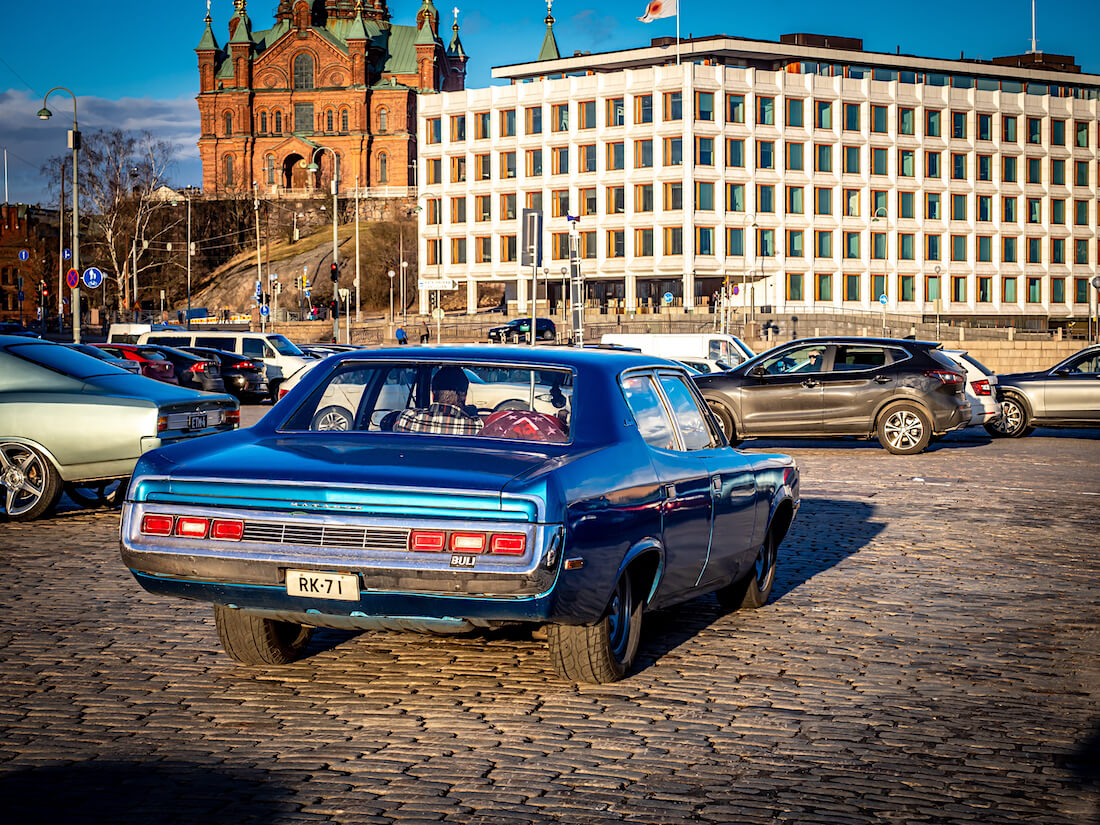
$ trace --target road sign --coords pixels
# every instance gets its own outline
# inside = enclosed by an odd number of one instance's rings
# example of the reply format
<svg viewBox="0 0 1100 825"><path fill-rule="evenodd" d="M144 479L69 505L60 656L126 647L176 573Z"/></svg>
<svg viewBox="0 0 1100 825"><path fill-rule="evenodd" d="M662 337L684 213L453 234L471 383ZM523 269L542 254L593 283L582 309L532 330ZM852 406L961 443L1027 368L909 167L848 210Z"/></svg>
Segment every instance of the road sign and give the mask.
<svg viewBox="0 0 1100 825"><path fill-rule="evenodd" d="M434 279L424 278L418 278L418 288L428 290L452 290L456 289L456 283L453 279L447 278L438 278Z"/></svg>
<svg viewBox="0 0 1100 825"><path fill-rule="evenodd" d="M734 295L738 295L739 293L739 286L737 285L733 285L732 288L732 294Z"/></svg>
<svg viewBox="0 0 1100 825"><path fill-rule="evenodd" d="M63 260L69 261L72 257L72 253L70 249L64 249L62 254Z"/></svg>
<svg viewBox="0 0 1100 825"><path fill-rule="evenodd" d="M432 312L432 318L437 321L442 321L445 317L445 311L440 307L436 307Z"/></svg>
<svg viewBox="0 0 1100 825"><path fill-rule="evenodd" d="M543 215L541 211L526 208L522 210L521 221L520 256L520 265L524 267L535 266L541 266L543 254Z"/></svg>
<svg viewBox="0 0 1100 825"><path fill-rule="evenodd" d="M260 312L261 316L266 317L268 316L270 311L268 305L265 304L260 307Z"/></svg>
<svg viewBox="0 0 1100 825"><path fill-rule="evenodd" d="M884 293L879 296L878 300L881 305L885 306L888 302L888 295Z"/></svg>
<svg viewBox="0 0 1100 825"><path fill-rule="evenodd" d="M68 270L66 277L66 282L69 288L73 289L77 288L80 282L80 273L76 268Z"/></svg>
<svg viewBox="0 0 1100 825"><path fill-rule="evenodd" d="M91 289L98 288L103 282L104 278L103 274L98 268L90 267L83 273L83 281L86 286Z"/></svg>
<svg viewBox="0 0 1100 825"><path fill-rule="evenodd" d="M18 301L22 303L25 299L25 293L22 289L18 293Z"/></svg>
<svg viewBox="0 0 1100 825"><path fill-rule="evenodd" d="M25 262L29 260L30 254L27 249L21 249L18 255L20 261Z"/></svg>
<svg viewBox="0 0 1100 825"><path fill-rule="evenodd" d="M269 280L272 281L277 281L279 277L277 273L270 273L269 276Z"/></svg>
<svg viewBox="0 0 1100 825"><path fill-rule="evenodd" d="M663 293L662 299L663 303L667 305L672 303L674 299L673 293L669 292Z"/></svg>

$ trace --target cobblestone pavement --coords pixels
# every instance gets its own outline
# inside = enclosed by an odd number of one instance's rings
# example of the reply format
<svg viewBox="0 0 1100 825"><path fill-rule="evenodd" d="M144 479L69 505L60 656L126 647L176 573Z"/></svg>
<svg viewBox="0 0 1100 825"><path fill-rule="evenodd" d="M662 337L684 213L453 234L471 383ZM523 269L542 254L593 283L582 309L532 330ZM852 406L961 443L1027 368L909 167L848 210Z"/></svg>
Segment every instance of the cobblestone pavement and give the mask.
<svg viewBox="0 0 1100 825"><path fill-rule="evenodd" d="M117 552L117 513L71 510L30 525L0 524L0 798L9 822L168 823L707 823L1086 823L1098 821L1100 789L1100 544L1095 513L1100 502L1100 439L1094 433L1044 431L1012 443L958 433L919 457L891 457L873 443L784 442L803 467L803 509L780 553L779 576L771 603L759 611L723 615L711 596L647 617L640 667L621 684L576 687L555 678L542 643L517 633L451 638L392 633L318 633L305 660L285 668L239 667L220 652L209 607L146 595L122 567Z"/></svg>

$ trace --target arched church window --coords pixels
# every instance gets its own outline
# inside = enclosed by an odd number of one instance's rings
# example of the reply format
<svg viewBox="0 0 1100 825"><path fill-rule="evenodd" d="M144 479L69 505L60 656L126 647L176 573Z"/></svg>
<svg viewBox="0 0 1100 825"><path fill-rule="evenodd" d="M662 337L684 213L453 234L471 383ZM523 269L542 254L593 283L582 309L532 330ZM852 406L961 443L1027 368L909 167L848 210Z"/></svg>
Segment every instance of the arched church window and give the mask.
<svg viewBox="0 0 1100 825"><path fill-rule="evenodd" d="M224 130L226 138L233 135L233 120L232 113L228 111L224 113Z"/></svg>
<svg viewBox="0 0 1100 825"><path fill-rule="evenodd" d="M273 154L268 154L265 159L266 180L269 185L274 185L276 181L275 178L275 158Z"/></svg>
<svg viewBox="0 0 1100 825"><path fill-rule="evenodd" d="M261 134L266 134L268 131L268 116L267 112L261 112L260 117L259 130Z"/></svg>
<svg viewBox="0 0 1100 825"><path fill-rule="evenodd" d="M326 120L325 131L330 133L334 131L334 114L332 110L328 110L326 113Z"/></svg>
<svg viewBox="0 0 1100 825"><path fill-rule="evenodd" d="M234 184L234 168L233 157L227 154L224 158L224 183L226 187L232 187Z"/></svg>
<svg viewBox="0 0 1100 825"><path fill-rule="evenodd" d="M347 109L341 110L341 132L346 133L349 131L349 113Z"/></svg>
<svg viewBox="0 0 1100 825"><path fill-rule="evenodd" d="M294 89L303 90L314 89L314 66L312 58L308 53L301 53L294 58Z"/></svg>
<svg viewBox="0 0 1100 825"><path fill-rule="evenodd" d="M281 111L276 111L274 114L274 134L281 134L283 130L282 115Z"/></svg>
<svg viewBox="0 0 1100 825"><path fill-rule="evenodd" d="M378 110L378 124L379 132L386 132L388 129L388 111L385 107Z"/></svg>
<svg viewBox="0 0 1100 825"><path fill-rule="evenodd" d="M388 157L386 153L381 153L378 157L378 182L381 184L388 184Z"/></svg>

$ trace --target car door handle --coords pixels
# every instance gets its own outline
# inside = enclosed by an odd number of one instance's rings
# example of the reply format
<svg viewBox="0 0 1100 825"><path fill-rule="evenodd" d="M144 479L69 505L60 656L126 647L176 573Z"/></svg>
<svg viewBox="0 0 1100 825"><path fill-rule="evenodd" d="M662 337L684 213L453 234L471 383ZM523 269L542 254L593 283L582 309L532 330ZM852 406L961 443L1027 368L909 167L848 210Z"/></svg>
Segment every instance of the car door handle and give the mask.
<svg viewBox="0 0 1100 825"><path fill-rule="evenodd" d="M820 382L816 380L811 378L807 378L801 382L801 386L808 388L812 388L820 386Z"/></svg>
<svg viewBox="0 0 1100 825"><path fill-rule="evenodd" d="M663 486L666 500L671 500L676 498L676 484L667 484Z"/></svg>
<svg viewBox="0 0 1100 825"><path fill-rule="evenodd" d="M875 383L884 384L890 382L891 378L887 376L883 375L878 375L873 379Z"/></svg>

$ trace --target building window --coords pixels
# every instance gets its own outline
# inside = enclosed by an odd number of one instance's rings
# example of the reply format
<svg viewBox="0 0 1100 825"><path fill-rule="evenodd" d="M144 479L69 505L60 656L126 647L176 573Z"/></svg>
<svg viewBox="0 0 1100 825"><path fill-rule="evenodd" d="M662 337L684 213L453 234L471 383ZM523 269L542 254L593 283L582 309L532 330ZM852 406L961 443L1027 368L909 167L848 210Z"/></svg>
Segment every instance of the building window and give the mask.
<svg viewBox="0 0 1100 825"><path fill-rule="evenodd" d="M506 221L515 219L517 215L516 198L515 192L502 194L500 198L500 215L501 219Z"/></svg>
<svg viewBox="0 0 1100 825"><path fill-rule="evenodd" d="M814 192L815 212L816 215L832 215L832 202L831 198L832 190L830 187L816 187Z"/></svg>
<svg viewBox="0 0 1100 825"><path fill-rule="evenodd" d="M844 287L844 295L843 299L846 301L860 301L860 288L861 276L857 274L846 274L843 279Z"/></svg>
<svg viewBox="0 0 1100 825"><path fill-rule="evenodd" d="M988 155L978 155L978 168L977 179L980 181L992 181L992 156Z"/></svg>
<svg viewBox="0 0 1100 825"><path fill-rule="evenodd" d="M1065 285L1065 278L1051 278L1050 284L1051 286L1051 302L1054 303L1064 304L1066 296Z"/></svg>
<svg viewBox="0 0 1100 825"><path fill-rule="evenodd" d="M888 148L872 148L872 174L884 176L888 174Z"/></svg>
<svg viewBox="0 0 1100 825"><path fill-rule="evenodd" d="M1017 178L1017 157L1007 156L1002 158L1002 182L1016 182Z"/></svg>
<svg viewBox="0 0 1100 825"><path fill-rule="evenodd" d="M937 137L941 135L940 124L941 111L937 110L926 110L925 115L925 136L930 137Z"/></svg>
<svg viewBox="0 0 1100 825"><path fill-rule="evenodd" d="M871 131L875 133L886 133L888 130L888 107L884 105L871 105Z"/></svg>
<svg viewBox="0 0 1100 825"><path fill-rule="evenodd" d="M941 284L939 276L926 276L925 281L925 300L931 302L937 301L941 299L941 292L940 288Z"/></svg>
<svg viewBox="0 0 1100 825"><path fill-rule="evenodd" d="M439 144L441 141L441 129L440 118L429 118L426 123L427 129L426 142L430 145Z"/></svg>
<svg viewBox="0 0 1100 825"><path fill-rule="evenodd" d="M259 130L260 134L266 134L268 130L268 117L267 112L261 112L259 120Z"/></svg>
<svg viewBox="0 0 1100 825"><path fill-rule="evenodd" d="M580 216L594 216L597 212L597 201L596 188L592 187L579 189L580 211Z"/></svg>
<svg viewBox="0 0 1100 825"><path fill-rule="evenodd" d="M756 168L761 169L774 169L774 141L758 140L756 148Z"/></svg>
<svg viewBox="0 0 1100 825"><path fill-rule="evenodd" d="M515 109L508 109L500 112L501 137L514 137L516 134L516 113Z"/></svg>
<svg viewBox="0 0 1100 825"><path fill-rule="evenodd" d="M475 263L486 263L491 262L492 258L491 251L491 237L487 236L480 236L475 239Z"/></svg>
<svg viewBox="0 0 1100 825"><path fill-rule="evenodd" d="M640 213L649 213L654 211L654 189L653 184L639 184L634 187L634 211Z"/></svg>
<svg viewBox="0 0 1100 825"><path fill-rule="evenodd" d="M981 222L988 222L992 221L992 196L988 195L979 195L977 199L977 220Z"/></svg>
<svg viewBox="0 0 1100 825"><path fill-rule="evenodd" d="M282 134L283 128L283 120L281 111L276 111L274 114L274 135Z"/></svg>
<svg viewBox="0 0 1100 825"><path fill-rule="evenodd" d="M578 146L579 154L580 173L587 173L595 172L597 164L596 159L597 156L595 144L586 144Z"/></svg>
<svg viewBox="0 0 1100 825"><path fill-rule="evenodd" d="M727 139L726 165L729 167L736 167L743 168L745 165L745 158L744 139Z"/></svg>
<svg viewBox="0 0 1100 825"><path fill-rule="evenodd" d="M224 133L227 138L233 135L233 118L232 113L228 111L224 113Z"/></svg>
<svg viewBox="0 0 1100 825"><path fill-rule="evenodd" d="M1006 237L1002 239L1002 262L1009 263L1015 263L1017 260L1016 241L1016 237Z"/></svg>
<svg viewBox="0 0 1100 825"><path fill-rule="evenodd" d="M965 139L967 136L967 113L960 111L953 111L951 114L952 121L951 130L951 137L954 139Z"/></svg>
<svg viewBox="0 0 1100 825"><path fill-rule="evenodd" d="M696 166L714 166L714 139L710 137L700 137L696 139Z"/></svg>
<svg viewBox="0 0 1100 825"><path fill-rule="evenodd" d="M797 98L788 98L786 101L786 124L788 127L801 128L804 126L804 119L803 115L804 105L804 100Z"/></svg>
<svg viewBox="0 0 1100 825"><path fill-rule="evenodd" d="M1087 121L1075 121L1074 126L1075 131L1074 146L1077 148L1088 148L1089 125Z"/></svg>
<svg viewBox="0 0 1100 825"><path fill-rule="evenodd" d="M541 212L543 208L543 191L532 191L525 194L526 208Z"/></svg>
<svg viewBox="0 0 1100 825"><path fill-rule="evenodd" d="M956 221L965 221L967 218L967 196L963 194L953 194L950 196L951 210L951 220Z"/></svg>
<svg viewBox="0 0 1100 825"><path fill-rule="evenodd" d="M542 176L543 172L542 149L533 149L526 152L526 175L530 177Z"/></svg>
<svg viewBox="0 0 1100 825"><path fill-rule="evenodd" d="M726 239L726 256L744 256L744 228L736 227L727 228Z"/></svg>
<svg viewBox="0 0 1100 825"><path fill-rule="evenodd" d="M621 258L625 256L625 231L621 229L616 230L609 230L606 235L607 243L607 258Z"/></svg>
<svg viewBox="0 0 1100 825"><path fill-rule="evenodd" d="M788 301L804 301L804 275L801 273L788 273L786 277L786 292Z"/></svg>
<svg viewBox="0 0 1100 825"><path fill-rule="evenodd" d="M1051 209L1050 221L1052 224L1065 225L1065 199L1051 199L1050 205Z"/></svg>
<svg viewBox="0 0 1100 825"><path fill-rule="evenodd" d="M925 220L941 220L940 207L940 193L927 193L926 198Z"/></svg>
<svg viewBox="0 0 1100 825"><path fill-rule="evenodd" d="M711 92L696 92L695 100L696 106L695 116L697 121L714 121L714 94Z"/></svg>
<svg viewBox="0 0 1100 825"><path fill-rule="evenodd" d="M967 158L966 154L960 153L952 153L952 171L951 176L953 180L966 180L967 174Z"/></svg>
<svg viewBox="0 0 1100 825"><path fill-rule="evenodd" d="M682 240L682 227L666 227L663 232L664 240L664 255L683 255Z"/></svg>
<svg viewBox="0 0 1100 825"><path fill-rule="evenodd" d="M578 102L579 120L579 128L582 130L596 129L596 100L586 100Z"/></svg>
<svg viewBox="0 0 1100 825"><path fill-rule="evenodd" d="M502 262L510 263L516 261L517 245L516 235L505 235L501 237L501 258Z"/></svg>
<svg viewBox="0 0 1100 825"><path fill-rule="evenodd" d="M1017 142L1017 120L1016 116L1002 116L1002 142Z"/></svg>
<svg viewBox="0 0 1100 825"><path fill-rule="evenodd" d="M666 92L663 96L663 117L665 121L677 121L682 119L682 92Z"/></svg>
<svg viewBox="0 0 1100 825"><path fill-rule="evenodd" d="M553 217L564 217L569 215L569 189L555 190L551 192L552 212Z"/></svg>
<svg viewBox="0 0 1100 825"><path fill-rule="evenodd" d="M1052 238L1050 241L1050 264L1066 264L1065 251L1065 238Z"/></svg>
<svg viewBox="0 0 1100 825"><path fill-rule="evenodd" d="M875 260L886 260L888 251L887 246L887 236L885 232L871 232L871 257ZM880 293L876 292L875 297Z"/></svg>
<svg viewBox="0 0 1100 825"><path fill-rule="evenodd" d="M832 172L832 144L815 144L815 171L820 172Z"/></svg>
<svg viewBox="0 0 1100 825"><path fill-rule="evenodd" d="M663 145L663 161L665 166L681 166L683 161L682 150L682 138L678 137L673 138L664 138Z"/></svg>
<svg viewBox="0 0 1100 825"><path fill-rule="evenodd" d="M745 123L745 106L744 95L740 94L729 94L727 97L727 123Z"/></svg>
<svg viewBox="0 0 1100 825"><path fill-rule="evenodd" d="M330 133L335 130L335 122L334 113L331 109L325 112L325 131Z"/></svg>
<svg viewBox="0 0 1100 825"><path fill-rule="evenodd" d="M1060 146L1065 146L1066 134L1066 120L1055 119L1051 121L1051 145Z"/></svg>
<svg viewBox="0 0 1100 825"><path fill-rule="evenodd" d="M911 302L915 301L915 276L911 275L901 275L899 278L899 300L905 302Z"/></svg>
<svg viewBox="0 0 1100 825"><path fill-rule="evenodd" d="M804 257L804 232L801 230L788 230L787 235L787 242L786 253L788 257Z"/></svg>
<svg viewBox="0 0 1100 825"><path fill-rule="evenodd" d="M295 57L293 65L293 88L296 90L310 90L314 88L314 64L311 55L304 53L300 53Z"/></svg>
<svg viewBox="0 0 1100 825"><path fill-rule="evenodd" d="M955 303L965 303L967 300L967 280L966 276L953 276L951 279L951 301Z"/></svg>
<svg viewBox="0 0 1100 825"><path fill-rule="evenodd" d="M551 149L552 157L552 174L557 175L569 174L569 150L567 146L557 147Z"/></svg>
<svg viewBox="0 0 1100 825"><path fill-rule="evenodd" d="M1051 175L1050 184L1056 186L1065 186L1065 160L1061 159L1051 159L1050 163Z"/></svg>
<svg viewBox="0 0 1100 825"><path fill-rule="evenodd" d="M388 157L386 153L380 153L378 157L378 182L383 185L388 184Z"/></svg>
<svg viewBox="0 0 1100 825"><path fill-rule="evenodd" d="M844 121L844 131L860 131L861 126L860 119L860 104L852 103L843 103Z"/></svg>
<svg viewBox="0 0 1100 825"><path fill-rule="evenodd" d="M697 182L696 187L696 196L695 209L699 211L713 211L715 207L714 186L714 182Z"/></svg>
<svg viewBox="0 0 1100 825"><path fill-rule="evenodd" d="M915 134L915 113L913 108L900 108L898 114L898 128L899 134L911 136Z"/></svg>
<svg viewBox="0 0 1100 825"><path fill-rule="evenodd" d="M1074 166L1074 186L1081 187L1087 187L1089 184L1088 165L1088 161L1075 161Z"/></svg>
<svg viewBox="0 0 1100 825"><path fill-rule="evenodd" d="M774 186L762 184L757 186L756 197L757 200L756 209L757 213L775 213L774 192Z"/></svg>
<svg viewBox="0 0 1100 825"><path fill-rule="evenodd" d="M1030 117L1026 119L1027 121L1027 144L1040 145L1042 140L1041 118L1036 118Z"/></svg>
<svg viewBox="0 0 1100 825"><path fill-rule="evenodd" d="M1086 265L1089 263L1088 248L1088 239L1074 239L1074 264Z"/></svg>
<svg viewBox="0 0 1100 825"><path fill-rule="evenodd" d="M816 230L814 234L815 236L815 258L822 259L827 259L832 258L832 232L827 230Z"/></svg>
<svg viewBox="0 0 1100 825"><path fill-rule="evenodd" d="M623 214L625 211L625 188L622 186L611 186L606 188L606 210L608 214Z"/></svg>
<svg viewBox="0 0 1100 825"><path fill-rule="evenodd" d="M638 257L652 257L654 253L654 241L652 228L635 229L634 240L634 254Z"/></svg>
<svg viewBox="0 0 1100 825"><path fill-rule="evenodd" d="M314 107L313 103L294 103L294 132L299 133L312 133L315 131L314 118Z"/></svg>
<svg viewBox="0 0 1100 825"><path fill-rule="evenodd" d="M992 141L992 115L985 113L978 113L978 124L977 139L980 141Z"/></svg>
<svg viewBox="0 0 1100 825"><path fill-rule="evenodd" d="M442 262L442 243L441 239L428 239L426 246L426 250L427 264L432 265L440 265Z"/></svg>
<svg viewBox="0 0 1100 825"><path fill-rule="evenodd" d="M451 182L456 183L465 182L467 177L466 170L466 160L465 156L459 156L451 158Z"/></svg>
<svg viewBox="0 0 1100 825"><path fill-rule="evenodd" d="M474 140L480 140L487 139L491 136L490 121L490 111L476 112L473 116L474 126Z"/></svg>
<svg viewBox="0 0 1100 825"><path fill-rule="evenodd" d="M1017 303L1016 277L1004 277L1002 280L1002 303Z"/></svg>
<svg viewBox="0 0 1100 825"><path fill-rule="evenodd" d="M453 142L462 142L466 140L466 119L465 115L455 115L450 117L450 140Z"/></svg>
<svg viewBox="0 0 1100 825"><path fill-rule="evenodd" d="M1084 200L1074 200L1074 225L1079 226L1088 226L1088 201Z"/></svg>
<svg viewBox="0 0 1100 825"><path fill-rule="evenodd" d="M903 233L898 236L898 248L899 259L904 260L915 260L915 236L910 233Z"/></svg>
<svg viewBox="0 0 1100 825"><path fill-rule="evenodd" d="M1026 182L1030 184L1041 184L1041 158L1027 158L1026 163L1027 174L1026 178Z"/></svg>
<svg viewBox="0 0 1100 825"><path fill-rule="evenodd" d="M525 110L525 131L527 135L542 134L542 107L530 107Z"/></svg>
<svg viewBox="0 0 1100 825"><path fill-rule="evenodd" d="M898 205L899 203L899 217L905 219L913 219L915 216L915 193L911 191L903 191L899 193Z"/></svg>
<svg viewBox="0 0 1100 825"><path fill-rule="evenodd" d="M901 149L898 153L898 172L899 176L908 177L915 177L915 154L914 150L906 149Z"/></svg>
<svg viewBox="0 0 1100 825"><path fill-rule="evenodd" d="M756 123L759 125L774 125L774 97L758 96L756 99Z"/></svg>
<svg viewBox="0 0 1100 825"><path fill-rule="evenodd" d="M349 113L347 109L342 109L340 115L340 129L342 133L347 133L349 130Z"/></svg>
<svg viewBox="0 0 1100 825"><path fill-rule="evenodd" d="M832 281L832 274L818 273L815 278L815 300L819 302L829 302L833 300Z"/></svg>
<svg viewBox="0 0 1100 825"><path fill-rule="evenodd" d="M844 232L844 253L843 257L846 259L858 259L861 257L860 248L860 232Z"/></svg>
<svg viewBox="0 0 1100 825"><path fill-rule="evenodd" d="M967 237L963 235L952 235L950 243L950 259L954 262L963 262L967 261L967 256L966 243Z"/></svg>
<svg viewBox="0 0 1100 825"><path fill-rule="evenodd" d="M860 147L856 146L845 146L843 149L843 172L846 174L854 174L858 175L860 172Z"/></svg>
<svg viewBox="0 0 1100 825"><path fill-rule="evenodd" d="M714 233L714 227L696 227L695 250L695 254L702 256L711 256L715 255Z"/></svg>
<svg viewBox="0 0 1100 825"><path fill-rule="evenodd" d="M844 200L843 203L843 213L844 217L858 217L860 214L860 190L856 189L845 189L843 193Z"/></svg>
<svg viewBox="0 0 1100 825"><path fill-rule="evenodd" d="M786 169L793 171L804 171L804 145L801 143L785 143L786 159Z"/></svg>
<svg viewBox="0 0 1100 825"><path fill-rule="evenodd" d="M606 100L606 119L608 127L614 127L623 126L625 122L625 107L624 98L619 97Z"/></svg>
<svg viewBox="0 0 1100 825"><path fill-rule="evenodd" d="M786 191L786 210L787 214L804 214L804 190L802 186L787 186Z"/></svg>
<svg viewBox="0 0 1100 825"><path fill-rule="evenodd" d="M1036 237L1030 237L1026 239L1027 262L1037 264L1042 263L1041 256L1041 239Z"/></svg>
<svg viewBox="0 0 1100 825"><path fill-rule="evenodd" d="M568 103L556 104L551 106L551 132L561 132L568 131L569 127L569 112Z"/></svg>
<svg viewBox="0 0 1100 825"><path fill-rule="evenodd" d="M663 203L665 211L681 210L683 207L683 184L680 182L670 182L664 184L663 191L664 194Z"/></svg>
<svg viewBox="0 0 1100 825"><path fill-rule="evenodd" d="M467 220L467 202L465 196L461 197L451 197L451 224L464 224Z"/></svg>
<svg viewBox="0 0 1100 825"><path fill-rule="evenodd" d="M442 163L440 158L431 158L426 161L426 176L428 184L437 184L441 183L442 177Z"/></svg>
<svg viewBox="0 0 1100 825"><path fill-rule="evenodd" d="M491 195L479 195L475 197L475 222L486 222L491 220Z"/></svg>
<svg viewBox="0 0 1100 825"><path fill-rule="evenodd" d="M992 303L992 282L993 280L991 276L979 276L977 279L977 303Z"/></svg>
<svg viewBox="0 0 1100 825"><path fill-rule="evenodd" d="M744 184L736 183L728 183L726 189L726 210L736 212L745 212L745 188Z"/></svg>
<svg viewBox="0 0 1100 825"><path fill-rule="evenodd" d="M652 139L645 139L643 140L636 140L634 143L635 153L634 164L635 168L651 168L654 162L653 157L653 143Z"/></svg>
<svg viewBox="0 0 1100 825"><path fill-rule="evenodd" d="M758 229L756 235L757 251L760 256L767 257L775 257L774 229Z"/></svg>
<svg viewBox="0 0 1100 825"><path fill-rule="evenodd" d="M451 264L463 264L467 263L467 247L466 238L453 238L451 244L452 248L451 253Z"/></svg>
<svg viewBox="0 0 1100 825"><path fill-rule="evenodd" d="M273 185L276 183L275 172L275 157L271 154L265 155L264 163L266 182L269 185Z"/></svg>
<svg viewBox="0 0 1100 825"><path fill-rule="evenodd" d="M832 130L832 101L815 101L815 128Z"/></svg>
<svg viewBox="0 0 1100 825"><path fill-rule="evenodd" d="M644 95L638 95L634 97L635 124L648 124L653 122L653 97L649 94Z"/></svg>
<svg viewBox="0 0 1100 825"><path fill-rule="evenodd" d="M938 235L925 235L925 261L937 261L941 260L941 237Z"/></svg>
<svg viewBox="0 0 1100 825"><path fill-rule="evenodd" d="M1027 303L1041 303L1042 299L1041 292L1041 279L1037 277L1029 277L1026 279L1027 287L1027 293L1026 297Z"/></svg>
<svg viewBox="0 0 1100 825"><path fill-rule="evenodd" d="M927 151L925 154L925 178L938 178L941 176L940 165L941 156L939 151Z"/></svg>
<svg viewBox="0 0 1100 825"><path fill-rule="evenodd" d="M500 159L501 175L502 179L514 179L517 175L517 157L515 151L509 151L500 153Z"/></svg>

